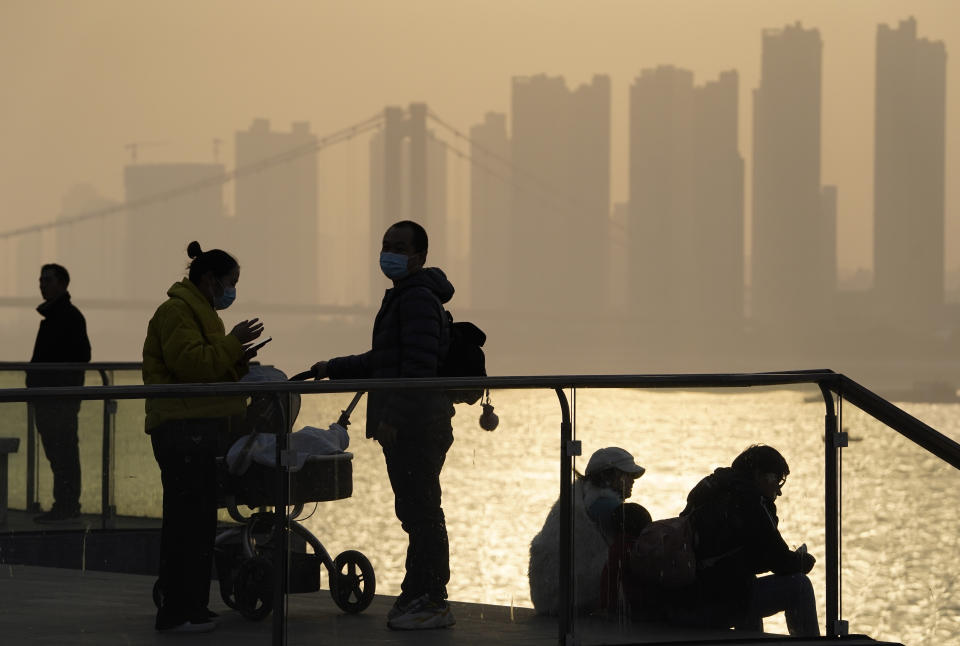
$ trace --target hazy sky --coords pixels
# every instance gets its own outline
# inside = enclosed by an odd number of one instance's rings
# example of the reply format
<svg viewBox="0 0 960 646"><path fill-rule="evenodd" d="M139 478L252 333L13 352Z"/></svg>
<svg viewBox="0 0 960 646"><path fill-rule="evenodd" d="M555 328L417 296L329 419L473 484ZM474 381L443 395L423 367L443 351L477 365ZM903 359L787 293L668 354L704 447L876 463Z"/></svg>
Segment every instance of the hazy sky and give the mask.
<svg viewBox="0 0 960 646"><path fill-rule="evenodd" d="M669 63L694 70L699 84L732 67L741 73L741 154L750 162L751 92L758 84L762 30L796 22L819 29L824 43L823 90L823 183L839 185L839 236L841 269L872 265L872 176L875 37L877 25L916 16L920 36L945 41L948 53L947 266L960 266L960 187L949 179L960 160L960 122L957 118L960 65L948 58L960 49L960 3L953 0L581 0L380 0L255 2L251 0L0 0L0 230L54 218L65 190L77 183L91 183L108 197L122 197L121 175L128 142L166 142L140 150L141 161L211 161L214 136L225 141L220 158L232 166L234 131L247 128L254 117L267 117L277 128L288 129L291 121L308 120L319 135L356 122L390 105L426 100L437 113L466 130L489 110L508 111L511 76L546 72L579 84L598 72L611 75L613 90L613 199L627 199L627 88L643 68Z"/></svg>

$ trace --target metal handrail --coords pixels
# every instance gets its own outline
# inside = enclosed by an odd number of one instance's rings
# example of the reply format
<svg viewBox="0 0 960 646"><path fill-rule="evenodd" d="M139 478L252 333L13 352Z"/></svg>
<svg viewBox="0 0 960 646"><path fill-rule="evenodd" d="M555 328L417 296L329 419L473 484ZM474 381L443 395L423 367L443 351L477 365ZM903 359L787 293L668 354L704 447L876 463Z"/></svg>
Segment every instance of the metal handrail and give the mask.
<svg viewBox="0 0 960 646"><path fill-rule="evenodd" d="M841 375L828 370L791 372L723 374L611 375L570 375L534 376L431 378L346 379L334 381L197 383L122 386L48 387L0 389L0 402L27 401L62 398L101 399L131 399L193 396L224 396L257 393L291 393L308 394L387 390L517 389L596 388L684 388L717 387L733 388L828 383L833 389L839 382ZM86 364L50 364L62 369Z"/></svg>
<svg viewBox="0 0 960 646"><path fill-rule="evenodd" d="M141 371L143 362L86 362L82 363L52 362L20 362L0 361L0 371L52 371L69 369L91 371Z"/></svg>
<svg viewBox="0 0 960 646"><path fill-rule="evenodd" d="M960 469L960 445L844 375L828 370L803 370L760 373L639 375L583 375L343 380L314 382L259 382L125 386L53 387L0 389L0 402L26 402L65 398L104 400L201 396L249 395L254 393L311 394L385 390L534 389L556 390L561 406L561 484L560 588L563 599L559 620L559 643L572 643L575 614L572 601L573 583L572 501L570 491L573 475L572 457L579 455L579 443L572 440L573 425L564 389L589 388L736 388L812 384L821 388L826 409L825 434L826 633L829 638L845 634L845 623L839 618L839 537L839 449L844 446L834 406L833 395L845 399L930 453ZM47 369L94 369L94 364L44 364ZM37 369L39 364L0 362L0 369ZM277 503L278 514L283 515L286 487L280 486ZM277 582L277 595L285 594L285 582ZM286 468L279 468L278 479L284 480ZM285 442L277 442L278 459ZM278 625L274 635L282 635L284 629Z"/></svg>
<svg viewBox="0 0 960 646"><path fill-rule="evenodd" d="M105 529L114 527L116 516L116 508L114 504L113 471L116 401L105 398L103 402L102 421L101 473L101 527ZM98 372L103 386L112 385L114 371L131 371L141 372L142 362L86 362L82 363L40 362L0 362L0 372L18 371L50 372L69 371ZM37 495L39 454L37 444L34 409L31 401L27 402L26 473L26 510L32 512L40 511Z"/></svg>

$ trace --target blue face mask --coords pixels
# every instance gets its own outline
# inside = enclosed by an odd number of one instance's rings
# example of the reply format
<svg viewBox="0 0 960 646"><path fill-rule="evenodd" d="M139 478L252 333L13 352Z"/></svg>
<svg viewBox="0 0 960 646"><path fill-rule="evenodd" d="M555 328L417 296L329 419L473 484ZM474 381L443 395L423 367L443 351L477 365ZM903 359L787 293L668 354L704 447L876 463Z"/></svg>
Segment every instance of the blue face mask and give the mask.
<svg viewBox="0 0 960 646"><path fill-rule="evenodd" d="M380 257L380 267L385 276L393 280L400 280L408 275L408 267L409 257L403 254L388 252L381 252Z"/></svg>
<svg viewBox="0 0 960 646"><path fill-rule="evenodd" d="M214 308L217 310L225 310L236 300L236 287L223 287L223 291L221 295L215 297L214 302Z"/></svg>

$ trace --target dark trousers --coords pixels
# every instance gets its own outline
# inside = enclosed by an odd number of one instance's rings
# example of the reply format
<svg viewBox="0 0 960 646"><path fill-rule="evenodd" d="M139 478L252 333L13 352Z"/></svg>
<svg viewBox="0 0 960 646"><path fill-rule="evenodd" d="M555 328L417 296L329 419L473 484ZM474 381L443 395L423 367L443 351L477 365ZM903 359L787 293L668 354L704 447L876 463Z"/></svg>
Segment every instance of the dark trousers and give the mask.
<svg viewBox="0 0 960 646"><path fill-rule="evenodd" d="M441 505L440 473L448 450L453 440L450 424L446 421L435 427L412 433L400 433L394 445L383 448L388 473L395 498L395 512L408 536L408 545L405 565L406 573L401 585L401 601L406 602L428 593L435 601L447 598L446 584L449 580L449 547L444 515Z"/></svg>
<svg viewBox="0 0 960 646"><path fill-rule="evenodd" d="M217 498L216 459L218 452L218 437L226 428L225 419L206 420L182 420L167 422L153 429L151 436L154 454L161 471L163 491L163 513L159 575L160 587L163 592L163 606L158 610L156 626L159 630L191 620L204 619L208 603L217 523Z"/></svg>
<svg viewBox="0 0 960 646"><path fill-rule="evenodd" d="M763 618L784 611L788 630L790 636L802 636L807 637L820 636L814 590L808 577L802 573L792 575L769 575L757 578L754 584L745 620L737 625L736 628L763 631Z"/></svg>
<svg viewBox="0 0 960 646"><path fill-rule="evenodd" d="M70 511L80 511L81 474L78 435L78 417L81 401L68 401L38 402L34 404L36 426L53 475L53 486L54 508Z"/></svg>

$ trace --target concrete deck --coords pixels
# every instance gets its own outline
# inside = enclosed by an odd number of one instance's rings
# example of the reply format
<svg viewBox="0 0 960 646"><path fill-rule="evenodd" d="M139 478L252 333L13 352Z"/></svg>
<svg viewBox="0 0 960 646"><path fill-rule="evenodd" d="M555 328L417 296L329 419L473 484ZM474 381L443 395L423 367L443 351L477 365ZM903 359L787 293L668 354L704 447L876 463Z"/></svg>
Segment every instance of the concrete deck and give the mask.
<svg viewBox="0 0 960 646"><path fill-rule="evenodd" d="M153 630L154 608L150 597L155 577L150 576L19 565L0 565L0 643L13 646L23 644L54 645L147 645L180 642L239 646L272 644L272 615L260 622L250 622L224 605L215 588L211 590L211 609L221 614L217 631L198 635L159 635ZM385 628L385 615L394 599L378 596L367 610L357 615L343 615L324 589L317 593L290 595L288 605L288 645L342 644L352 646L408 645L413 646L472 646L481 644L552 646L558 643L557 623L553 619L537 616L530 610L466 603L450 602L458 622L454 628L433 631L395 632ZM779 636L737 634L727 631L699 632L652 625L624 625L592 618L578 620L579 642L585 646L598 644L659 643L733 644L760 643L771 646L782 644L801 646L824 642L817 640L792 640ZM853 646L879 643L869 639L853 637L835 643Z"/></svg>

